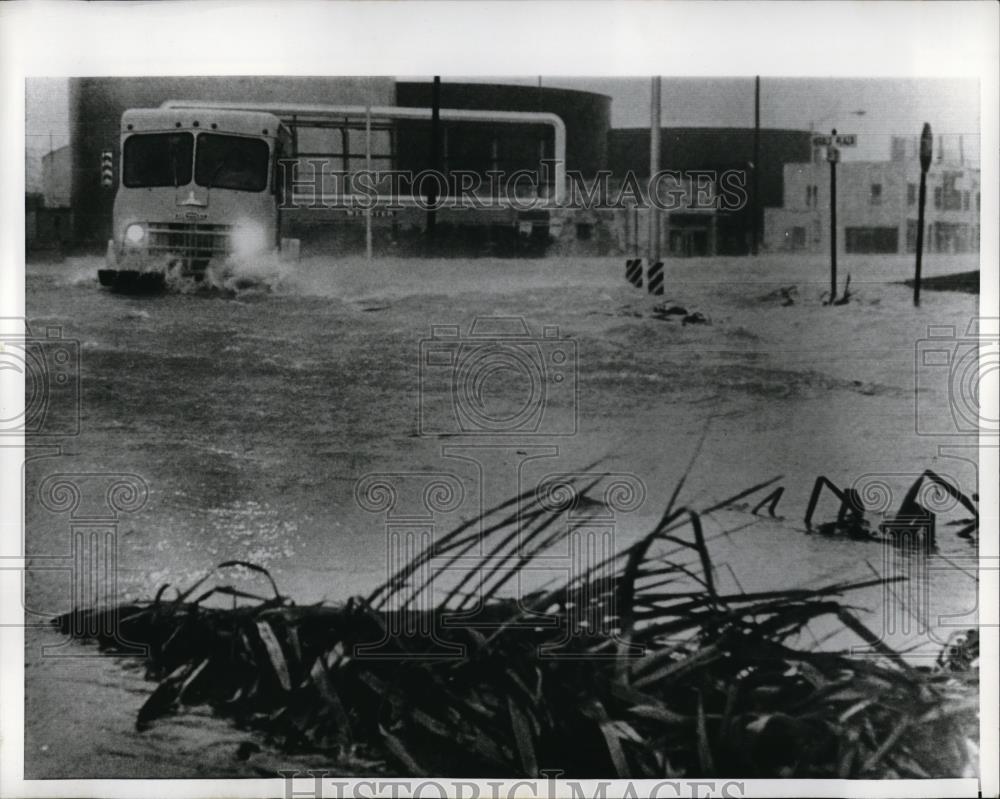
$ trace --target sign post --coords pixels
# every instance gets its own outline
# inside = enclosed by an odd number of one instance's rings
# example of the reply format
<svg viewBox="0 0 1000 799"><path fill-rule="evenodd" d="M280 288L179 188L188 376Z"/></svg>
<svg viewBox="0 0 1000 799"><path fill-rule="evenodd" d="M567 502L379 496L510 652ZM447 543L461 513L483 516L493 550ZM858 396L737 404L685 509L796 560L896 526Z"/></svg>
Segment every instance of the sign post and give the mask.
<svg viewBox="0 0 1000 799"><path fill-rule="evenodd" d="M832 142L836 140L836 130L834 129L831 135L831 142L827 148L827 159L830 165L830 196L831 244L831 280L829 304L833 306L837 297L837 229L836 212L837 208L836 191L836 166L840 156L840 152L837 146Z"/></svg>
<svg viewBox="0 0 1000 799"><path fill-rule="evenodd" d="M916 241L916 257L913 302L916 308L920 303L920 292L924 227L924 219L926 196L926 176L932 159L933 147L933 137L930 124L924 123L920 143L920 159L921 171L918 202L918 223Z"/></svg>
<svg viewBox="0 0 1000 799"><path fill-rule="evenodd" d="M827 160L830 164L830 208L831 230L831 283L829 304L835 304L837 291L837 251L836 194L836 165L840 158L840 149L846 147L857 147L857 134L838 134L834 128L829 135L816 135L812 137L812 147L827 147Z"/></svg>
<svg viewBox="0 0 1000 799"><path fill-rule="evenodd" d="M436 176L440 174L440 132L441 80L440 76L434 76L432 87L431 149L430 166ZM431 181L432 188L428 192L427 200L428 204L426 231L428 240L433 242L436 236L436 210L438 198L436 189L437 185L437 177Z"/></svg>

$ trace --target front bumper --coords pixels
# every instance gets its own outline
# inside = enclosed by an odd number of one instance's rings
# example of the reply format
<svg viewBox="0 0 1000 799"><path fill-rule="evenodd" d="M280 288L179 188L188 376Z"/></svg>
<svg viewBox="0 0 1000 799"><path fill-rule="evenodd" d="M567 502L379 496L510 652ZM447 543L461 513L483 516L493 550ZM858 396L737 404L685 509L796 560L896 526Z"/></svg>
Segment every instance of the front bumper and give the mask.
<svg viewBox="0 0 1000 799"><path fill-rule="evenodd" d="M107 243L105 268L98 270L98 280L100 285L121 293L148 293L160 291L165 288L165 279L169 264L152 263L144 251L124 251L120 254L113 239Z"/></svg>
<svg viewBox="0 0 1000 799"><path fill-rule="evenodd" d="M101 286L107 287L114 291L124 293L155 293L165 290L165 272L131 270L133 269L113 269L107 268L98 270L98 279Z"/></svg>

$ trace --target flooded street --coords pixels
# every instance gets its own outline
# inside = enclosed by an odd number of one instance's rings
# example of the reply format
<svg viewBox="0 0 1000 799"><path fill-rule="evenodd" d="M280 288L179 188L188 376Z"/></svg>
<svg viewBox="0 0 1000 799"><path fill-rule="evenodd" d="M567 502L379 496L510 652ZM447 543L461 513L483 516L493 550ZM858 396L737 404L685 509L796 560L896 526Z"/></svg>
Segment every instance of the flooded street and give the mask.
<svg viewBox="0 0 1000 799"><path fill-rule="evenodd" d="M145 500L115 517L116 594L148 598L165 582L182 589L221 561L242 559L265 567L295 602L338 601L373 590L394 562L387 542L393 518L428 510L414 495L436 474L454 479L455 501L431 505L428 524L440 534L552 474L580 472L593 462L638 486L641 500L615 517L614 544L625 545L652 528L685 473L681 502L699 509L780 474L784 490L774 518L734 506L711 517L712 549L721 582L737 591L816 585L913 569L880 543L810 535L802 523L813 482L820 474L894 514L910 484L929 467L970 495L977 490L975 437L920 434L954 431L947 367L926 367L916 353L930 326L955 326L952 350L978 312L978 295L928 291L919 310L909 300L910 257L848 256L840 268L852 276L850 304L821 307L828 276L822 257L763 256L757 259L690 259L667 262L665 296L654 298L626 284L622 259L472 260L308 259L296 266L247 264L221 289L192 286L151 298L115 295L96 287L96 257L27 265L27 316L35 337L54 327L79 346L80 434L28 451L25 509L29 622L71 608L69 573L30 568L69 553L79 513L40 499L55 474L87 485L100 505L118 474L140 486ZM64 658L42 657L41 646L61 643L58 636L39 627L26 635L26 777L255 776L259 758L235 759L243 734L204 712L171 719L140 735L133 731L135 712L152 685L80 644L59 648ZM894 645L924 645L924 654L975 620L974 546L955 535L964 510L942 501L937 552L926 567L927 597L873 587L852 598L870 627L881 630ZM499 339L489 320L499 317L525 324L524 361L459 378L463 349ZM402 488L391 507L370 501L358 487L365 476ZM976 258L936 256L924 262L927 277L973 269ZM228 573L222 578L256 594L271 591L259 575ZM703 314L709 324L684 323L671 306ZM833 520L837 505L827 494L815 520ZM537 367L545 378L536 385L517 370ZM527 426L506 425L526 412Z"/></svg>

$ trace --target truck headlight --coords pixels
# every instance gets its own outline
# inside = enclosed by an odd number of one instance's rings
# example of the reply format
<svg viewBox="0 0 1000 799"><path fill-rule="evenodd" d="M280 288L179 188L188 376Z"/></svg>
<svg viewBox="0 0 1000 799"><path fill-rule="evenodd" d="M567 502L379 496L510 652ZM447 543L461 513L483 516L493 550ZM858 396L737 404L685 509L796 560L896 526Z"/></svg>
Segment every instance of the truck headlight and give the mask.
<svg viewBox="0 0 1000 799"><path fill-rule="evenodd" d="M235 255L245 256L260 252L265 249L266 243L265 231L260 225L245 223L235 226L232 235L232 248Z"/></svg>
<svg viewBox="0 0 1000 799"><path fill-rule="evenodd" d="M137 245L143 241L146 235L145 228L139 224L130 224L125 231L125 240L128 244Z"/></svg>

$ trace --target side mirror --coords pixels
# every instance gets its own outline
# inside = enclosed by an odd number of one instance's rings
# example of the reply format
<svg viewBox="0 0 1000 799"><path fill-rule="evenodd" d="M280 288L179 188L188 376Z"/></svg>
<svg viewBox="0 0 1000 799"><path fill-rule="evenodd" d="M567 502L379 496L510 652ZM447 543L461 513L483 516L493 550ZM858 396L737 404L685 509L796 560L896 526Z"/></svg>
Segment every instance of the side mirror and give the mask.
<svg viewBox="0 0 1000 799"><path fill-rule="evenodd" d="M103 188L113 188L114 182L113 153L109 149L101 152L101 184Z"/></svg>

